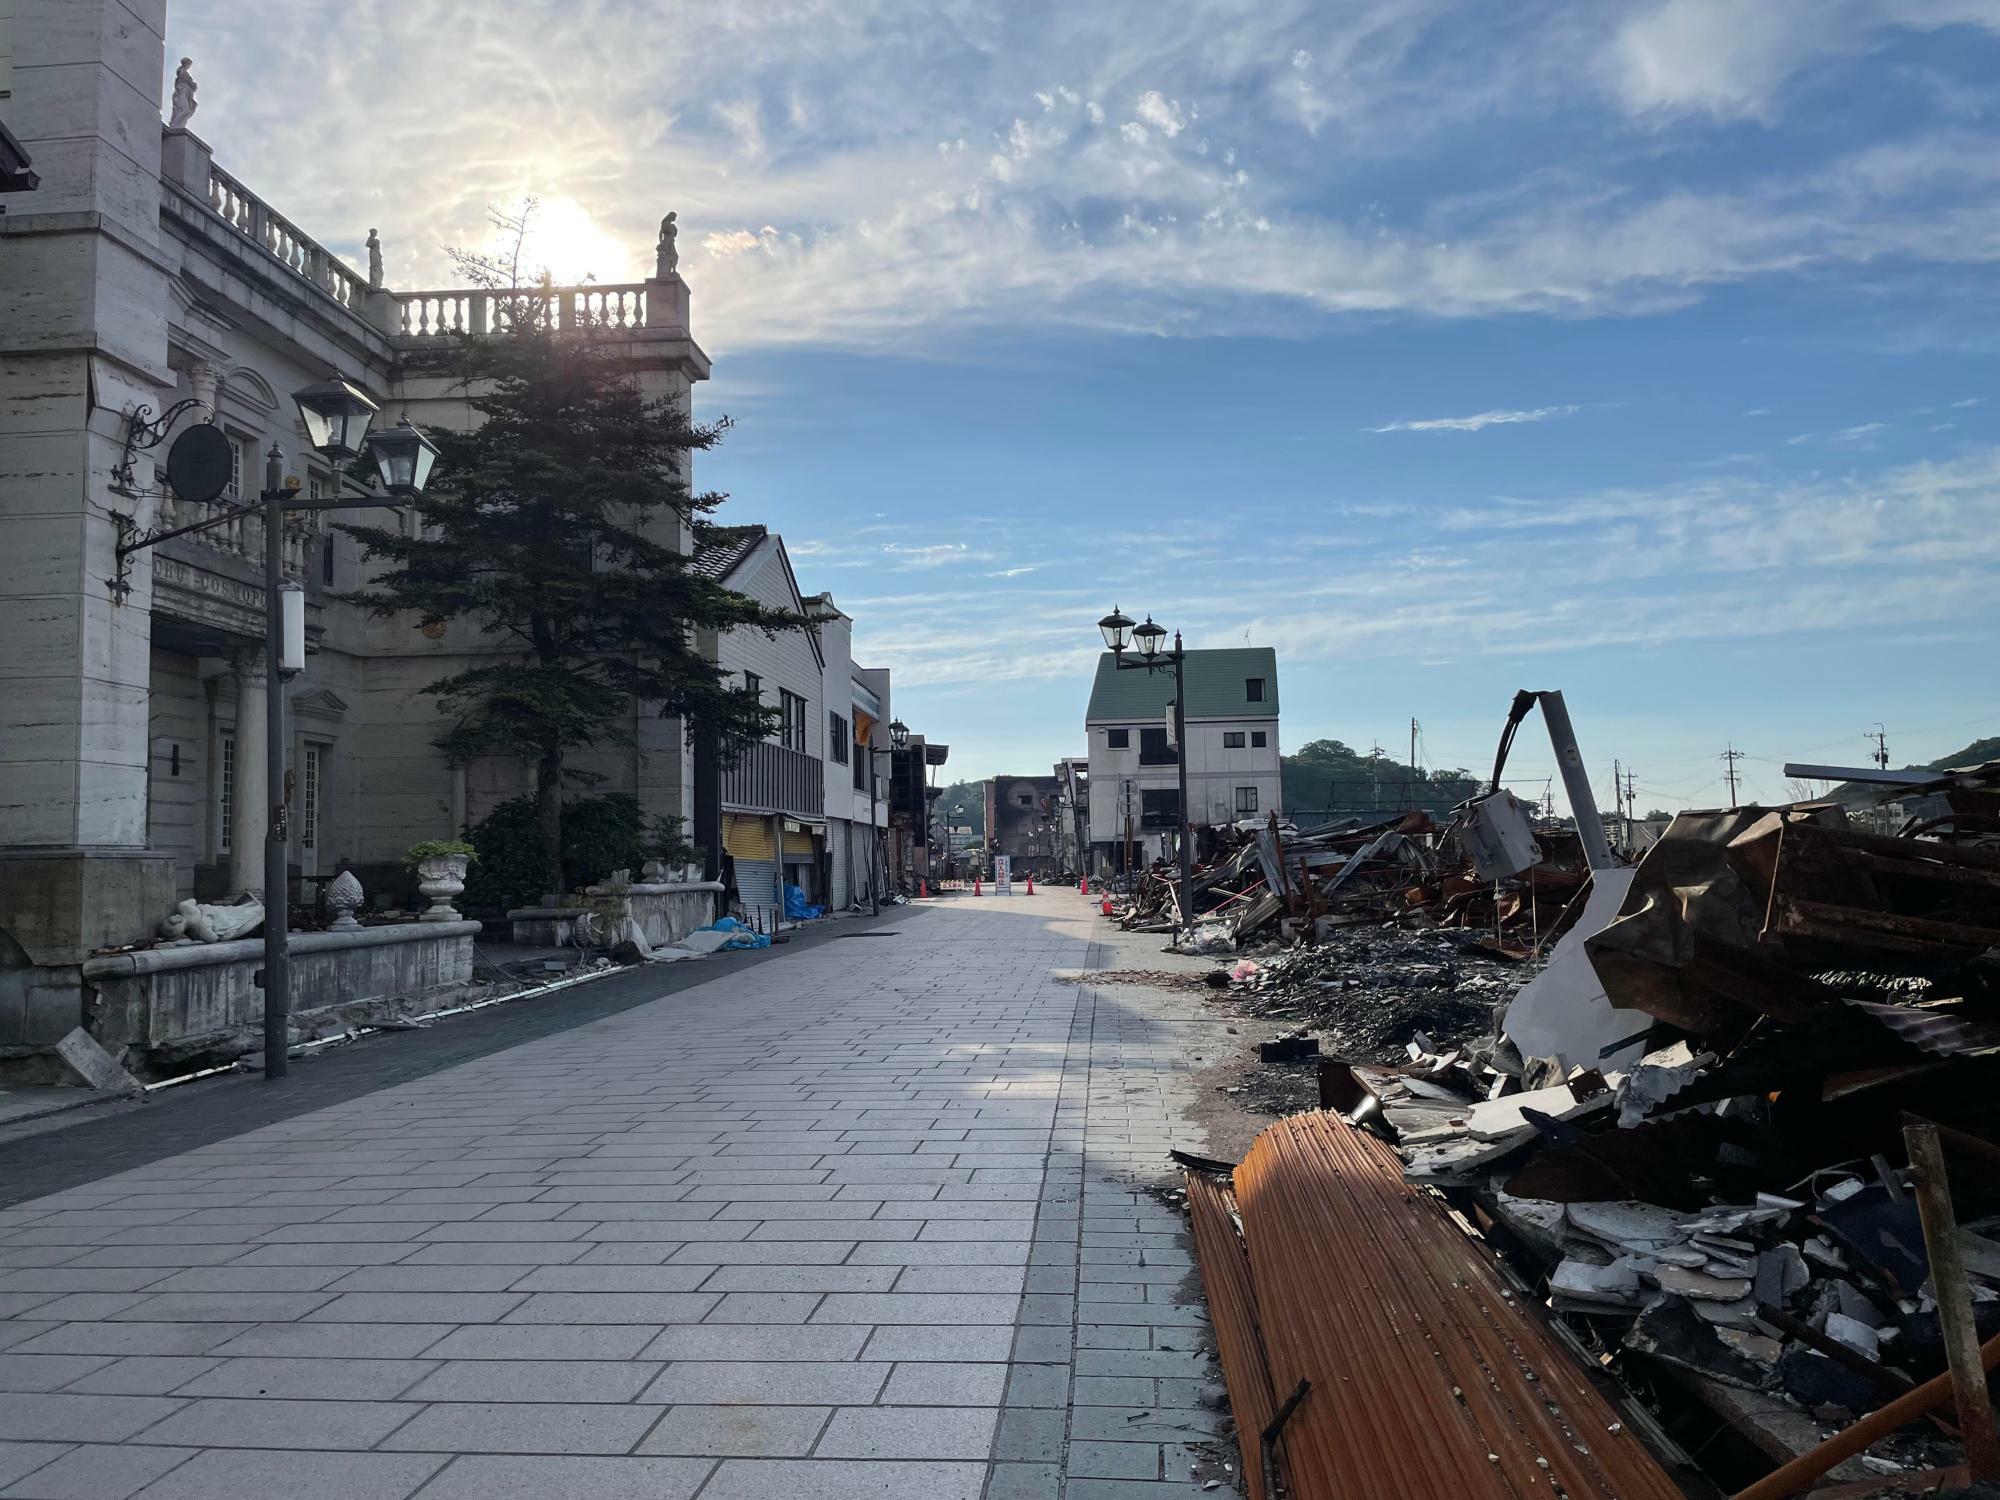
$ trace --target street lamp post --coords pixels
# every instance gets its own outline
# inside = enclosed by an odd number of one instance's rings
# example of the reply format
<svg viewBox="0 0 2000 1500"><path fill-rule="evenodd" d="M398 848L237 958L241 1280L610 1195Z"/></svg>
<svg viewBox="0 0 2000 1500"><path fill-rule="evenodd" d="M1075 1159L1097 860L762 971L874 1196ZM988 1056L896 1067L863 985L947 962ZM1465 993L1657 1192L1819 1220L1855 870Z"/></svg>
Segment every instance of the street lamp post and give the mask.
<svg viewBox="0 0 2000 1500"><path fill-rule="evenodd" d="M874 848L871 863L871 915L880 915L880 889L886 878L885 824L876 823L880 804L878 774L876 757L907 747L909 732L907 726L899 718L889 724L891 751L886 753L872 743L872 733L868 751L871 800L871 828Z"/></svg>
<svg viewBox="0 0 2000 1500"><path fill-rule="evenodd" d="M334 495L300 505L283 480L283 454L274 442L267 454L264 486L260 499L264 514L266 619L266 771L270 802L264 853L264 1068L266 1081L285 1077L288 1071L289 1008L288 909L288 799L285 786L284 683L304 668L304 593L283 577L283 529L287 507L327 509L383 504L388 499L413 497L424 489L438 450L428 437L406 421L388 432L368 433L378 405L353 384L336 376L293 395L311 446L330 462ZM374 459L386 495L360 490L364 498L344 499L342 466L366 450Z"/></svg>
<svg viewBox="0 0 2000 1500"><path fill-rule="evenodd" d="M1149 617L1138 627L1115 606L1112 613L1097 623L1112 654L1116 670L1172 671L1174 680L1174 733L1178 778L1178 825L1180 878L1177 904L1184 930L1192 930L1194 923L1192 888L1193 857L1188 786L1184 664L1186 655L1178 629L1174 634L1172 649L1162 651L1167 632ZM1124 652L1136 647L1139 659L1128 662Z"/></svg>

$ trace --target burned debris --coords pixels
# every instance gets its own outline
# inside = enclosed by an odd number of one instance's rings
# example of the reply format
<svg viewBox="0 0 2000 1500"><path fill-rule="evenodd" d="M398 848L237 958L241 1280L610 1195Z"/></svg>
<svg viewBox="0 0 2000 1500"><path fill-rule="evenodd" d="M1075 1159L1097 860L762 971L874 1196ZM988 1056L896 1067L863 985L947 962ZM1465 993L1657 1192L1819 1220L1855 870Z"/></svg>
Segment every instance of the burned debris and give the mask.
<svg viewBox="0 0 2000 1500"><path fill-rule="evenodd" d="M1419 813L1284 837L1274 825L1195 871L1190 945L1233 955L1214 1002L1268 1020L1277 1065L1317 1068L1320 1111L1280 1120L1229 1175L1190 1173L1190 1207L1253 1494L1665 1494L1729 1491L1764 1500L1837 1483L1911 1494L2000 1477L1988 1374L2000 1360L2000 764L1940 774L1920 788L1942 807L1893 836L1857 827L1835 803L1683 813L1635 866L1612 857L1583 788L1575 833L1555 841L1492 793L1441 829ZM1127 925L1183 928L1174 880L1137 888ZM1263 1454L1279 1406L1303 1386L1297 1406ZM1561 762L1567 720L1549 715Z"/></svg>

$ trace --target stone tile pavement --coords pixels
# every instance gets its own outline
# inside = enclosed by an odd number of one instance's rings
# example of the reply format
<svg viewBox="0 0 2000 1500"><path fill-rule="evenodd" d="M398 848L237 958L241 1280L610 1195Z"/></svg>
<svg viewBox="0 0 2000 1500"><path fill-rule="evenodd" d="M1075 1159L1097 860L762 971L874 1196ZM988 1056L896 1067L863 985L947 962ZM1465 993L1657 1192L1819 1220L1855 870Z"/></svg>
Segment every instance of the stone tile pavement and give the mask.
<svg viewBox="0 0 2000 1500"><path fill-rule="evenodd" d="M319 1500L494 1500L515 1496L666 1500L1143 1500L1190 1494L1190 1450L1218 1427L1181 1218L1143 1191L1171 1145L1202 1145L1186 1128L1195 1004L1061 983L1054 974L1092 965L1094 925L1083 900L1060 892L925 907L882 936L826 944L561 1031L0 1211L0 1496L8 1500Z"/></svg>

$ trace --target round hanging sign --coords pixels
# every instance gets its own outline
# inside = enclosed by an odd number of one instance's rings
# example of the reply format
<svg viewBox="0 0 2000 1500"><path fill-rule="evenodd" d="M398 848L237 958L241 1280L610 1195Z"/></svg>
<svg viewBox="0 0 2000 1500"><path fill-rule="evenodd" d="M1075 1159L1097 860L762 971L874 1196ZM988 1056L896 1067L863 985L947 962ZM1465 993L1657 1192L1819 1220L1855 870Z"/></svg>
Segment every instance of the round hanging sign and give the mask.
<svg viewBox="0 0 2000 1500"><path fill-rule="evenodd" d="M169 449L166 468L167 484L180 501L203 504L213 501L227 489L231 480L232 458L231 443L222 431L213 425L203 423L187 427L174 440Z"/></svg>

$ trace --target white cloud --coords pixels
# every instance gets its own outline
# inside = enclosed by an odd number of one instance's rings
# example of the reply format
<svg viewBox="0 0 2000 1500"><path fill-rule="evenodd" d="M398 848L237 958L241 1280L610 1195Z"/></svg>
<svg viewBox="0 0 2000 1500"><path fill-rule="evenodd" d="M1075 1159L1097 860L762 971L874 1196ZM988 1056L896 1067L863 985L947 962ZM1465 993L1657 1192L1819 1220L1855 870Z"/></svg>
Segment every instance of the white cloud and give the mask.
<svg viewBox="0 0 2000 1500"><path fill-rule="evenodd" d="M1563 405L1524 410L1492 410L1464 417L1440 418L1400 421L1363 429L1372 433L1446 431L1455 432L1476 432L1492 426L1540 422L1570 416L1580 409L1574 405Z"/></svg>
<svg viewBox="0 0 2000 1500"><path fill-rule="evenodd" d="M1176 136L1186 127L1187 118L1179 101L1169 99L1157 90L1148 90L1139 98L1135 111L1138 120L1154 128L1169 138Z"/></svg>
<svg viewBox="0 0 2000 1500"><path fill-rule="evenodd" d="M943 544L913 545L890 543L879 546L879 552L891 560L892 565L900 569L928 569L972 561L991 561L995 555L991 552L972 548L966 544Z"/></svg>
<svg viewBox="0 0 2000 1500"><path fill-rule="evenodd" d="M485 207L529 192L582 204L609 238L595 274L609 283L643 276L661 211L676 208L704 346L720 357L757 345L936 346L993 324L1187 335L1304 333L1342 316L1631 315L1685 306L1716 285L1904 260L1921 267L2000 261L2000 153L1977 119L1837 156L1787 152L1717 179L1694 154L1650 153L1641 173L1625 140L1596 152L1565 144L1560 173L1531 153L1479 195L1411 197L1388 216L1349 215L1336 206L1351 176L1424 163L1428 144L1473 121L1497 135L1602 62L1619 103L1663 131L1687 114L1773 112L1774 91L1801 57L1799 0L1731 6L1746 21L1704 61L1703 0L1648 5L1623 27L1576 0L1494 11L1474 46L1436 47L1441 28L1471 24L1437 0L1275 1L1247 16L1226 0L1193 0L1168 14L1141 0L1057 8L1030 42L994 38L990 0L737 8L693 49L664 8L623 8L601 24L496 26L480 0L356 1L350 43L328 51L308 25L243 28L235 0L175 0L170 51L205 59L204 129L220 164L339 254L356 255L363 225L381 225L393 287L450 284L445 245L483 243ZM366 88L372 107L347 121L352 151L321 152L296 118ZM1975 19L1981 0L1898 0L1894 19L1908 27ZM1888 35L1889 0L1823 0L1870 38ZM1135 101L1121 131L1105 130L1104 100ZM395 178L350 170L369 158L397 160ZM247 81L271 75L297 80L282 98ZM1088 58L1088 87L1050 86ZM1192 100L1227 99L1199 123Z"/></svg>
<svg viewBox="0 0 2000 1500"><path fill-rule="evenodd" d="M1704 114L1719 120L1772 120L1782 88L1793 76L1828 60L1872 50L1892 27L1932 28L1961 23L2000 29L2000 12L1987 0L1704 0L1660 0L1625 21L1614 33L1601 64L1616 99L1633 114Z"/></svg>
<svg viewBox="0 0 2000 1500"><path fill-rule="evenodd" d="M1295 69L1302 71L1309 67L1312 62L1312 55L1308 50L1300 49L1292 53L1291 66Z"/></svg>
<svg viewBox="0 0 2000 1500"><path fill-rule="evenodd" d="M985 573L983 576L991 578L1014 578L1038 571L1040 565L1021 565Z"/></svg>

